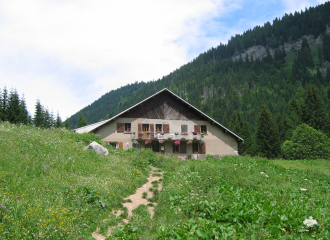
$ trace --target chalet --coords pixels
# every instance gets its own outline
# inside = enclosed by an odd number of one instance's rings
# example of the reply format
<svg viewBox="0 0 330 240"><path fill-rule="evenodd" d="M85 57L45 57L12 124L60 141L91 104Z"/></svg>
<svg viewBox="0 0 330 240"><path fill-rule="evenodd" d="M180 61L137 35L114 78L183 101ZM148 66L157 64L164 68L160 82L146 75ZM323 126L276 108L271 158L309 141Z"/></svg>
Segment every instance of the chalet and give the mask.
<svg viewBox="0 0 330 240"><path fill-rule="evenodd" d="M150 148L155 152L163 153L167 155L171 154L176 155L181 158L204 158L206 154L211 154L217 157L227 155L237 155L238 149L238 142L243 140L243 139L175 94L169 90L165 88L128 109L109 119L73 130L77 133L91 132L99 136L108 144L110 144L117 148L128 149L133 147L138 149L145 148Z"/></svg>

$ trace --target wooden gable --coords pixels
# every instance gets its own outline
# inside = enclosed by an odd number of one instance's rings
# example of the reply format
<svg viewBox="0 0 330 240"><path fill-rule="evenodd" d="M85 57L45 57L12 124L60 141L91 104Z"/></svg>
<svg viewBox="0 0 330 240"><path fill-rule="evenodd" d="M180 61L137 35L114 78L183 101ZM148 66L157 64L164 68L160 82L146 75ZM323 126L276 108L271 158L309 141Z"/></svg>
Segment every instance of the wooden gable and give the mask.
<svg viewBox="0 0 330 240"><path fill-rule="evenodd" d="M192 108L187 104L186 104L168 92L165 91L158 94L137 106L127 112L123 113L121 117L128 118L139 118L154 119L177 120L204 120L204 117L197 111Z"/></svg>

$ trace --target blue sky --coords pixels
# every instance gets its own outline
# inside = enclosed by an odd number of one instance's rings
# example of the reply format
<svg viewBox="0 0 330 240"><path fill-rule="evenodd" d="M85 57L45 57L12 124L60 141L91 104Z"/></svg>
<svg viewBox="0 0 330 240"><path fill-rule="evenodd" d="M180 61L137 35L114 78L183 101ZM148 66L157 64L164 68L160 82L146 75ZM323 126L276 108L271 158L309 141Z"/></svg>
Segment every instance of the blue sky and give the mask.
<svg viewBox="0 0 330 240"><path fill-rule="evenodd" d="M62 121L108 92L135 81L145 81L156 80L194 59L201 53L222 43L227 43L230 37L267 22L272 22L276 17L281 18L284 14L301 10L326 2L322 0L271 0L267 1L221 0L159 0L155 1L145 0L124 0L120 1L98 0L93 1L81 0L12 0L0 2L0 89L6 86L8 90L15 87L20 95L24 93L29 112L33 115L36 101L39 97L42 104L55 114L59 111Z"/></svg>

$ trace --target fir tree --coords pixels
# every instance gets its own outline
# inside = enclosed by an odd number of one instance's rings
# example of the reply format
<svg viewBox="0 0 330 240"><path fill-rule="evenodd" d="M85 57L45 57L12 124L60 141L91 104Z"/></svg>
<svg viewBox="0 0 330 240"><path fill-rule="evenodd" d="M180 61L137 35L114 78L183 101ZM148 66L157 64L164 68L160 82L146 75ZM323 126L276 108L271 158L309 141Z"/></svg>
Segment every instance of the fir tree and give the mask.
<svg viewBox="0 0 330 240"><path fill-rule="evenodd" d="M235 133L244 139L244 144L243 142L239 142L238 147L238 151L240 155L245 153L249 154L253 153L251 152L252 142L250 132L248 126L248 124L242 118L240 112L234 112L232 116L231 124L231 128L230 129Z"/></svg>
<svg viewBox="0 0 330 240"><path fill-rule="evenodd" d="M78 128L82 127L87 125L87 122L82 112L80 110L78 118Z"/></svg>
<svg viewBox="0 0 330 240"><path fill-rule="evenodd" d="M303 106L303 122L307 124L317 130L326 130L325 126L328 121L323 102L322 102L317 93L315 87L308 89L307 95Z"/></svg>
<svg viewBox="0 0 330 240"><path fill-rule="evenodd" d="M58 112L57 111L57 115L55 123L55 128L60 128L62 124L62 121L60 117Z"/></svg>
<svg viewBox="0 0 330 240"><path fill-rule="evenodd" d="M20 101L20 107L19 105L20 111L20 115L19 119L20 123L27 124L29 124L30 123L29 118L29 114L27 110L25 101L24 94L23 95Z"/></svg>
<svg viewBox="0 0 330 240"><path fill-rule="evenodd" d="M43 106L41 104L39 99L38 98L35 109L35 114L33 120L34 125L37 127L43 127L44 125Z"/></svg>
<svg viewBox="0 0 330 240"><path fill-rule="evenodd" d="M63 124L63 125L66 129L70 129L70 124L68 119L66 119L64 123Z"/></svg>
<svg viewBox="0 0 330 240"><path fill-rule="evenodd" d="M20 123L20 103L19 96L16 90L17 89L11 91L9 95L7 113L7 119L10 123L14 123L15 124Z"/></svg>
<svg viewBox="0 0 330 240"><path fill-rule="evenodd" d="M272 158L274 158L280 155L280 143L278 133L275 125L272 119L271 113L268 111L265 105L263 105L261 110L259 116L257 123L256 140L256 148L257 154L258 154L263 157Z"/></svg>
<svg viewBox="0 0 330 240"><path fill-rule="evenodd" d="M8 103L8 93L6 87L3 89L2 98L2 121L8 121L7 113Z"/></svg>

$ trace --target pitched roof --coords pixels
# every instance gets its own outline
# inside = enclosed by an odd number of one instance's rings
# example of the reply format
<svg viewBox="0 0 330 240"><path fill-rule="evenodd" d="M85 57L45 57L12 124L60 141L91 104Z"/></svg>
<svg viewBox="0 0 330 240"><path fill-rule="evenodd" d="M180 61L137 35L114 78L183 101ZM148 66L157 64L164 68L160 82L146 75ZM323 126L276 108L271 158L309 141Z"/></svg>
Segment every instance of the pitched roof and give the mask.
<svg viewBox="0 0 330 240"><path fill-rule="evenodd" d="M234 136L239 140L244 142L244 139L243 139L236 134L225 127L198 109L192 105L166 88L165 88L160 91L154 94L140 102L120 113L109 119L105 120L92 124L79 128L72 130L77 133L82 133L91 132L101 126L119 117L125 113L129 112L132 109L136 107L150 99L161 93L166 91L171 94L176 98L180 100L185 104L192 108L199 113L208 120L217 125L225 131L228 132Z"/></svg>

